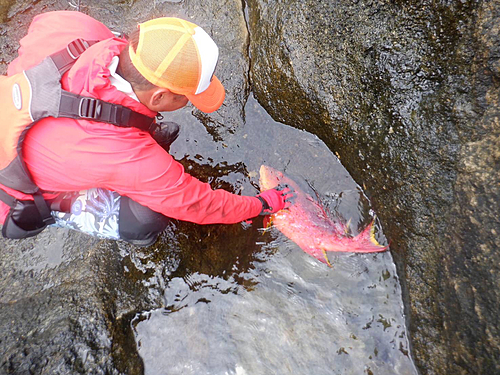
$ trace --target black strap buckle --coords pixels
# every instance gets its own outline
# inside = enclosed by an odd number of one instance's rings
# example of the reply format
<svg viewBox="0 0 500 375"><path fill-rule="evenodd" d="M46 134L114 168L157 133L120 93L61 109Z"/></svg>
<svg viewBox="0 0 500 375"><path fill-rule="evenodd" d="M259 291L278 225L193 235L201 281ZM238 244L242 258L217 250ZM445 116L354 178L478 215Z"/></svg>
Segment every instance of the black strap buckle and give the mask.
<svg viewBox="0 0 500 375"><path fill-rule="evenodd" d="M67 49L68 52L71 58L75 60L79 58L82 53L90 46L88 42L83 39L79 38L80 39L76 39L68 44Z"/></svg>
<svg viewBox="0 0 500 375"><path fill-rule="evenodd" d="M100 100L94 98L84 97L80 99L78 114L81 118L90 119L94 119L94 120L98 119L101 113L102 105Z"/></svg>

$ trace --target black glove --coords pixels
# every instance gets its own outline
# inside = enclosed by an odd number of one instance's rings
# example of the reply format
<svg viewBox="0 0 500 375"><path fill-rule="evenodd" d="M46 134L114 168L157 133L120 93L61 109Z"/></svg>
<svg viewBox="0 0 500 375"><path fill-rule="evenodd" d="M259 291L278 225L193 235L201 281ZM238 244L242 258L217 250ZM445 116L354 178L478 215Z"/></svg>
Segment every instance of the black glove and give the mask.
<svg viewBox="0 0 500 375"><path fill-rule="evenodd" d="M157 123L158 129L153 133L153 137L158 144L168 152L172 143L178 138L180 128L178 124L174 122L159 121Z"/></svg>

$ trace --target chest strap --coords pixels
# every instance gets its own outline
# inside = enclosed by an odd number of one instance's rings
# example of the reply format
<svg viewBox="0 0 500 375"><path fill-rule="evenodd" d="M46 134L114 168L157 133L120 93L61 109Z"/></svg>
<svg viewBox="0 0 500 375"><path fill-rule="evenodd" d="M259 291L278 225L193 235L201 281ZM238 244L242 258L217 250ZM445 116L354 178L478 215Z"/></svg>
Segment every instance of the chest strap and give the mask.
<svg viewBox="0 0 500 375"><path fill-rule="evenodd" d="M135 127L151 133L156 129L155 117L151 117L141 114L121 105L107 102L99 99L79 95L63 90L62 89L59 111L59 117L64 117L76 119L84 119L107 123L120 127Z"/></svg>

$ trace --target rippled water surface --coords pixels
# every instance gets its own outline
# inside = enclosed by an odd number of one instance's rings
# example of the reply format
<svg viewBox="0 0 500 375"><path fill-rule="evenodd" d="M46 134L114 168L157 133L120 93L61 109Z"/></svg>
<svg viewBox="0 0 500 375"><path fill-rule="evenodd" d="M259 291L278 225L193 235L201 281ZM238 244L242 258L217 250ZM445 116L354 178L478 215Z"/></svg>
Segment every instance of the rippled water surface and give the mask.
<svg viewBox="0 0 500 375"><path fill-rule="evenodd" d="M400 285L390 252L369 255L337 253L329 254L332 269L311 257L275 229L264 232L260 226L262 222L257 219L251 224L239 224L235 241L219 240L220 254L232 254L232 260L222 268L184 267L162 270L150 284L154 292L162 295L164 307L138 314L132 322L140 355L144 361L146 374L305 374L417 374L409 353ZM181 135L172 150L176 158L197 166L230 166L229 171L219 178L222 183L227 182L243 195L257 194L259 168L262 163L283 171L322 202L332 213L350 221L352 234L357 234L372 218L369 202L331 151L314 135L274 122L251 97L246 107L246 122L232 133L225 134L222 141L214 141L203 126L185 111L170 117L182 125ZM378 222L377 239L385 245L383 230ZM174 228L172 236L183 237L182 229ZM203 248L203 233L197 240ZM207 229L204 235L208 238L211 232ZM205 257L202 250L197 257Z"/></svg>

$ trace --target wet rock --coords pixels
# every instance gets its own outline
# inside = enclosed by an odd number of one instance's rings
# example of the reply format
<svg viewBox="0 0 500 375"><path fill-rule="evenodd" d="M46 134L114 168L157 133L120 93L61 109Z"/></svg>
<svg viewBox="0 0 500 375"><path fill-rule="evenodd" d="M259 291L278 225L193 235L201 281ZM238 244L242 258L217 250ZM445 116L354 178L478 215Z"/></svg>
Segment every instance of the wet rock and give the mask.
<svg viewBox="0 0 500 375"><path fill-rule="evenodd" d="M176 243L168 230L159 245L146 249L139 249L127 244L96 240L73 232L59 229L45 231L34 239L15 241L0 239L2 255L0 263L0 338L0 372L10 374L55 374L143 374L143 364L138 354L130 323L137 312L161 307L162 272L171 272L177 268L175 253L167 243ZM223 109L212 115L205 115L193 110L193 114L201 119L216 139L242 122L243 111L249 91L248 74L248 37L241 1L208 2L202 7L195 1L67 1L42 0L38 1L18 1L0 3L0 18L6 22L0 25L0 72L5 73L8 63L16 57L19 39L24 36L33 17L38 13L54 10L80 10L96 18L115 31L130 32L137 23L161 16L181 16L199 24L209 32L222 50L217 73L221 78L228 94ZM221 123L228 127L222 130Z"/></svg>
<svg viewBox="0 0 500 375"><path fill-rule="evenodd" d="M124 347L126 342L120 335L121 323L125 312L147 306L147 301L136 298L138 288L125 276L116 244L102 242L64 230L49 229L34 239L20 241L2 240L2 249L0 289L2 293L0 299L0 353L0 369L3 374L36 374L71 373L118 374L116 362L124 363L116 344ZM139 373L143 363L138 356L130 352L126 363L131 373Z"/></svg>
<svg viewBox="0 0 500 375"><path fill-rule="evenodd" d="M384 226L407 286L410 320L415 358L423 373L495 373L500 370L498 332L499 299L498 288L500 256L498 252L499 152L499 46L500 4L497 0L481 3L470 1L440 4L427 1L393 2L377 1L337 2L249 0L250 49L252 86L259 101L275 119L316 134L335 152L359 184L364 186Z"/></svg>

